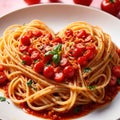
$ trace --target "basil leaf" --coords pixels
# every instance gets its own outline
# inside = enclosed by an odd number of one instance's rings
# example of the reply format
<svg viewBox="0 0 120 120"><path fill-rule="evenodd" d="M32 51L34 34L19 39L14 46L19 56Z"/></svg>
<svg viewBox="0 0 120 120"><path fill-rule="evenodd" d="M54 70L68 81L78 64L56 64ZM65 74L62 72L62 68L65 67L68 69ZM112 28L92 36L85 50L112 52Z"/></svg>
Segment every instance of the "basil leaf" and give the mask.
<svg viewBox="0 0 120 120"><path fill-rule="evenodd" d="M62 47L62 44L60 44L56 46L53 48L53 51L57 52L56 53L61 51Z"/></svg>
<svg viewBox="0 0 120 120"><path fill-rule="evenodd" d="M53 51L49 51L45 53L45 56L52 55L55 53Z"/></svg>
<svg viewBox="0 0 120 120"><path fill-rule="evenodd" d="M1 96L0 97L0 102L6 101L6 98Z"/></svg>
<svg viewBox="0 0 120 120"><path fill-rule="evenodd" d="M58 54L54 54L56 55L53 55L52 59L55 64L58 64L60 61L60 55Z"/></svg>

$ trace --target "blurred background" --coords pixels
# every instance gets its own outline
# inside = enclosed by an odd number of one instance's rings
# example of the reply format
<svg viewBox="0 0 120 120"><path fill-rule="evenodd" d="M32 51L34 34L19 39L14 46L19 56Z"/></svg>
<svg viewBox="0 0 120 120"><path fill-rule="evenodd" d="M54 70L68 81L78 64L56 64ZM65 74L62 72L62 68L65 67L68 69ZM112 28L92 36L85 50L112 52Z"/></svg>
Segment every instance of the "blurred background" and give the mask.
<svg viewBox="0 0 120 120"><path fill-rule="evenodd" d="M120 7L120 0L118 0L119 2L119 3L114 3L114 1L114 0L111 1L113 1L113 3L110 2L111 0L4 0L0 0L0 17L4 16L4 15L16 10L22 8L30 6L30 5L34 5L36 1L36 4L45 4L49 3L52 4L56 2L58 3L69 4L86 4L86 6L93 7L97 9L101 9L102 11L101 4L103 2L109 1L108 2L110 3L108 4L113 4L113 5L105 6L106 2L104 5L105 10L107 9L109 12L111 9L110 7L114 5L115 4L118 4L120 10ZM113 15L116 17L120 19L120 11L117 15ZM117 12L115 11L114 11L112 12ZM115 8L116 10L116 5ZM89 2L91 3L88 3Z"/></svg>

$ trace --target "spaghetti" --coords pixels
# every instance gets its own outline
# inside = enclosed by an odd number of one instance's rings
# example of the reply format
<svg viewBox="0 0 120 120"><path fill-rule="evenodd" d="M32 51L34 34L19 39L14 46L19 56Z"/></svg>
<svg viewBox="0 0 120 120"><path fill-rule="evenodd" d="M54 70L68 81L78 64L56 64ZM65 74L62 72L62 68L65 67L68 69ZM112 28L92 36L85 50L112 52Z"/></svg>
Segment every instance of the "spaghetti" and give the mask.
<svg viewBox="0 0 120 120"><path fill-rule="evenodd" d="M120 67L120 60L118 52L116 52L118 49L116 45L112 42L110 36L102 31L102 29L96 26L93 26L85 22L76 22L72 23L58 33L56 34L42 22L38 20L32 20L29 24L21 25L13 25L9 27L4 31L3 35L0 39L0 64L4 67L3 71L7 78L9 83L8 90L8 95L13 102L17 105L24 103L26 103L28 107L34 111L54 111L58 115L68 112L73 108L79 106L79 105L83 106L87 104L94 103L103 104L107 95L106 88L112 86L112 88L117 86L117 82L110 84L113 77L117 80L120 76L116 74L116 70L114 67Z"/></svg>

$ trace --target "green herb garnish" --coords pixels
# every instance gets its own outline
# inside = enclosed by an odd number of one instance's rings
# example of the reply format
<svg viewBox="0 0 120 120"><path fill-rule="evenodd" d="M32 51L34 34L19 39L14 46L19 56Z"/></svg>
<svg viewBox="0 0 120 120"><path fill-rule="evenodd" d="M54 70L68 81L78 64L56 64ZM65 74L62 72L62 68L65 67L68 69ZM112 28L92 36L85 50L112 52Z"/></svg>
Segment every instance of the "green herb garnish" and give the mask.
<svg viewBox="0 0 120 120"><path fill-rule="evenodd" d="M60 61L60 52L62 48L62 44L60 44L56 46L53 48L54 49L45 53L45 56L52 55L54 55L52 57L52 61L56 64L58 64Z"/></svg>
<svg viewBox="0 0 120 120"><path fill-rule="evenodd" d="M96 86L88 86L88 89L93 90L97 89L96 88Z"/></svg>
<svg viewBox="0 0 120 120"><path fill-rule="evenodd" d="M2 96L0 96L0 102L6 101L6 98Z"/></svg>
<svg viewBox="0 0 120 120"><path fill-rule="evenodd" d="M22 63L24 66L26 63L26 61L22 60L21 64Z"/></svg>
<svg viewBox="0 0 120 120"><path fill-rule="evenodd" d="M118 85L120 85L120 78L118 78L117 81Z"/></svg>
<svg viewBox="0 0 120 120"><path fill-rule="evenodd" d="M112 55L110 53L109 58L110 59L112 60Z"/></svg>
<svg viewBox="0 0 120 120"><path fill-rule="evenodd" d="M87 73L91 71L92 70L88 67L89 68L84 68L84 72Z"/></svg>
<svg viewBox="0 0 120 120"><path fill-rule="evenodd" d="M31 87L31 86L33 82L33 80L31 78L28 82L27 80L27 86L30 87Z"/></svg>
<svg viewBox="0 0 120 120"><path fill-rule="evenodd" d="M76 114L79 113L81 109L80 105L79 107L75 107L73 111L75 115Z"/></svg>

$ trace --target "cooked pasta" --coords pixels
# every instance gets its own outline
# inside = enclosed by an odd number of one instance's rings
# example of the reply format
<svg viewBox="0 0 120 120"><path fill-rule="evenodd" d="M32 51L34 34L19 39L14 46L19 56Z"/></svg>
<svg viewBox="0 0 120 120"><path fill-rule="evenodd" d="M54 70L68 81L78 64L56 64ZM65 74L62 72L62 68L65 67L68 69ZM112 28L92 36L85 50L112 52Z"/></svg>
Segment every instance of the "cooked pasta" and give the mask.
<svg viewBox="0 0 120 120"><path fill-rule="evenodd" d="M40 111L38 112L47 111L54 111L58 116L64 113L68 112L72 109L80 105L82 106L87 105L94 103L103 104L107 95L106 89L107 87L111 88L115 87L119 84L116 82L112 84L113 77L117 79L120 77L116 71L115 66L120 67L120 60L118 52L115 52L119 49L112 41L110 35L104 32L100 27L94 26L85 22L78 21L70 24L56 34L46 25L42 22L38 20L34 20L29 23L22 25L12 25L5 30L2 37L0 39L0 64L4 67L3 71L7 78L9 83L8 90L8 95L13 102L17 105L24 103L26 103L28 107L34 111Z"/></svg>

